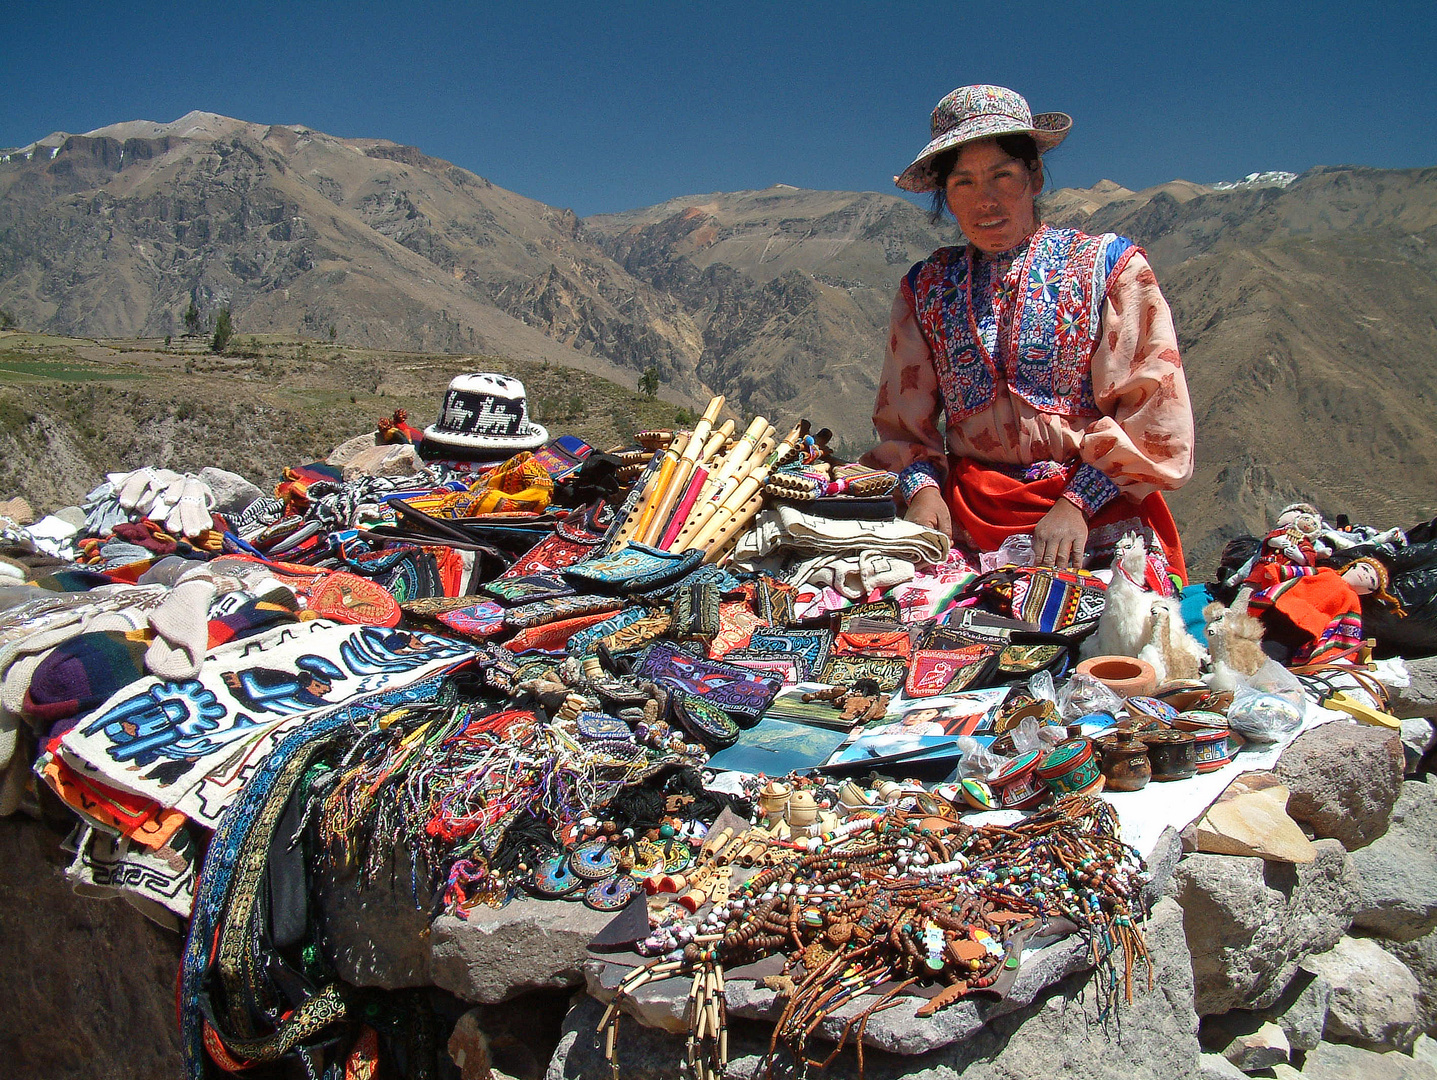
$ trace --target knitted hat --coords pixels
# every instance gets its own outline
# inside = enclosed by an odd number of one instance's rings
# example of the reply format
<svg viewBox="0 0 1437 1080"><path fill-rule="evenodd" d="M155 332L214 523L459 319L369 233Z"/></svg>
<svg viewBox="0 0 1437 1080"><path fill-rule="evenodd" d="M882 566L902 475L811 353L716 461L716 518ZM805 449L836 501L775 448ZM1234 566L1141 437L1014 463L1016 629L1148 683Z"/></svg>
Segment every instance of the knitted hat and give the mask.
<svg viewBox="0 0 1437 1080"><path fill-rule="evenodd" d="M980 139L1012 134L1027 134L1033 137L1040 153L1044 153L1060 144L1072 128L1072 119L1067 114L1054 112L1033 115L1025 99L1014 91L1004 87L980 84L958 88L943 98L934 109L931 118L931 140L914 161L894 182L899 188L914 192L934 191L938 182L932 171L933 158L951 148Z"/></svg>
<svg viewBox="0 0 1437 1080"><path fill-rule="evenodd" d="M84 633L57 646L37 667L24 698L24 713L34 719L47 722L64 719L94 709L119 690L145 676L144 657L147 645L143 639L116 632Z"/></svg>
<svg viewBox="0 0 1437 1080"><path fill-rule="evenodd" d="M475 373L458 376L451 381L438 420L424 430L424 441L435 445L432 449L469 455L504 456L541 447L548 439L547 429L529 420L524 386L519 380L495 374Z"/></svg>

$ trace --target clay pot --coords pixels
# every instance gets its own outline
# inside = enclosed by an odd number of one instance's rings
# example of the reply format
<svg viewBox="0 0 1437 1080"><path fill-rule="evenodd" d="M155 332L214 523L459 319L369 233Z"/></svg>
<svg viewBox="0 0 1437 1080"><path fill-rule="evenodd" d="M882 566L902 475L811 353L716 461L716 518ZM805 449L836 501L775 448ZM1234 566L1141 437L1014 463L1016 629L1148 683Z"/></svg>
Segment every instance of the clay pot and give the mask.
<svg viewBox="0 0 1437 1080"><path fill-rule="evenodd" d="M762 814L769 819L776 819L783 816L792 794L791 786L780 781L770 780L762 790L759 796L759 803Z"/></svg>
<svg viewBox="0 0 1437 1080"><path fill-rule="evenodd" d="M1079 663L1076 669L1078 673L1089 675L1110 688L1121 697L1152 695L1158 681L1155 670L1148 662L1133 657L1106 655L1089 658Z"/></svg>
<svg viewBox="0 0 1437 1080"><path fill-rule="evenodd" d="M1140 738L1147 748L1154 781L1164 782L1189 778L1197 774L1194 737L1191 733L1168 729L1142 734Z"/></svg>
<svg viewBox="0 0 1437 1080"><path fill-rule="evenodd" d="M1006 809L1029 809L1038 805L1048 796L1048 789L1035 777L1041 750L1030 750L1009 762L990 777L988 783L1001 806Z"/></svg>
<svg viewBox="0 0 1437 1080"><path fill-rule="evenodd" d="M1000 734L1007 732L1015 728L1026 718L1032 718L1039 726L1060 725L1062 722L1055 705L1050 701L1043 699L1022 706L998 717L995 722L995 731Z"/></svg>
<svg viewBox="0 0 1437 1080"><path fill-rule="evenodd" d="M1076 738L1059 744L1040 759L1036 775L1058 798L1073 794L1084 793L1094 788L1101 789L1102 779L1098 755L1094 751L1094 742L1085 738Z"/></svg>
<svg viewBox="0 0 1437 1080"><path fill-rule="evenodd" d="M1151 779L1152 771L1146 745L1137 739L1122 735L1108 735L1095 740L1095 747L1101 755L1101 769L1106 782L1105 791L1133 791L1143 789Z"/></svg>
<svg viewBox="0 0 1437 1080"><path fill-rule="evenodd" d="M793 828L805 828L812 825L818 819L819 809L812 793L806 790L794 791L788 798L783 820Z"/></svg>

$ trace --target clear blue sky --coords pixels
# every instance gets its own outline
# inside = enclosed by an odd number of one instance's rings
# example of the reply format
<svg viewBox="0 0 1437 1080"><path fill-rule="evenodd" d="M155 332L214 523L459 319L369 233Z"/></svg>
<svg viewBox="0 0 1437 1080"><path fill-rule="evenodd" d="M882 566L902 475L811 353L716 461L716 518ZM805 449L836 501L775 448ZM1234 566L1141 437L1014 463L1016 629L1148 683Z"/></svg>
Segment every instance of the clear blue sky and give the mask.
<svg viewBox="0 0 1437 1080"><path fill-rule="evenodd" d="M1316 165L1437 166L1437 4L1345 2L1111 4L1070 2L740 4L524 3L118 3L8 0L0 17L0 146L22 145L56 130L80 132L131 118L170 121L195 108L264 123L302 123L336 135L381 137L418 146L523 194L585 214L637 207L685 194L770 186L894 191L891 182L926 140L928 113L947 90L969 82L1001 82L1025 94L1036 111L1059 109L1075 116L1074 132L1048 162L1059 186L1086 186L1106 176L1134 189L1178 177L1207 182L1267 169L1303 170Z"/></svg>

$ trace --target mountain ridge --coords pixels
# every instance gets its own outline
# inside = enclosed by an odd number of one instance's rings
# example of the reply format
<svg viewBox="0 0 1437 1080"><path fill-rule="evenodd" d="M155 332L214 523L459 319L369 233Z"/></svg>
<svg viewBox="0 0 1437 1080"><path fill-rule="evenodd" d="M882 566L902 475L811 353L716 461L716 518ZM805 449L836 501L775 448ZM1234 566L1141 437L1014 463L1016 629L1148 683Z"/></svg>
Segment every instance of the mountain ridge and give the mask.
<svg viewBox="0 0 1437 1080"><path fill-rule="evenodd" d="M196 111L168 124L132 120L76 136L61 132L0 155L0 304L32 328L89 337L175 334L192 299L206 316L229 305L241 332L339 340L371 348L502 355L581 368L633 386L642 372L657 369L667 397L691 404L723 391L738 412L806 417L835 429L846 452L864 449L894 289L907 266L955 238L912 202L892 193L819 191L786 186L680 196L649 207L585 218L499 187L474 172L389 139L335 137L302 125L263 125ZM1172 501L1198 552L1209 555L1232 531L1255 529L1294 492L1391 525L1433 512L1435 426L1428 415L1437 345L1437 170L1323 166L1281 183L1250 177L1223 190L1178 179L1135 192L1111 180L1044 196L1045 221L1130 236L1146 249L1174 311L1199 421L1198 477Z"/></svg>

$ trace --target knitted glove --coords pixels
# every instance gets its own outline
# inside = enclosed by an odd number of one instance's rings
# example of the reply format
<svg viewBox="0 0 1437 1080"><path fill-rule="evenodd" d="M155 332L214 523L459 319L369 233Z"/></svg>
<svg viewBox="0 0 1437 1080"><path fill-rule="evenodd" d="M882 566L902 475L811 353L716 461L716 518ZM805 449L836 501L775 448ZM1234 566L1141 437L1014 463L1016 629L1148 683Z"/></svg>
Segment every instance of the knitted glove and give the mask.
<svg viewBox="0 0 1437 1080"><path fill-rule="evenodd" d="M194 538L212 527L211 510L216 500L209 487L195 476L188 474L179 481L179 495L164 520L164 526L170 534Z"/></svg>

